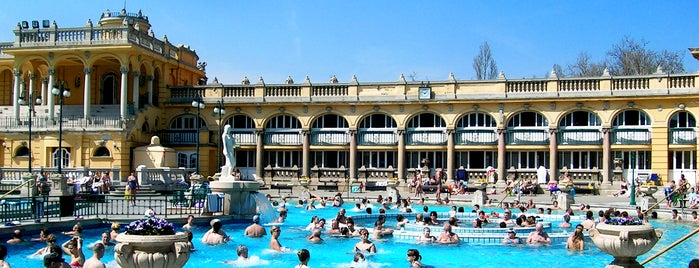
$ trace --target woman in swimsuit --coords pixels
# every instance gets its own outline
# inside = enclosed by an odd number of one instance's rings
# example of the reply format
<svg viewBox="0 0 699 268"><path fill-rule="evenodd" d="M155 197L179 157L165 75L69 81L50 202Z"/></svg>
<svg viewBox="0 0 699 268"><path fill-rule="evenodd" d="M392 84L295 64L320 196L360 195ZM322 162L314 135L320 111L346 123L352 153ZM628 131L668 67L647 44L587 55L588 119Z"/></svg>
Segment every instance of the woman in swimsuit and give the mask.
<svg viewBox="0 0 699 268"><path fill-rule="evenodd" d="M579 224L578 224L573 234L571 234L567 240L566 245L566 249L575 250L583 250L584 248L583 226Z"/></svg>
<svg viewBox="0 0 699 268"><path fill-rule="evenodd" d="M371 241L369 239L369 232L366 228L362 228L360 231L361 242L356 243L354 250L355 251L364 251L372 253L376 253L376 248L375 244Z"/></svg>
<svg viewBox="0 0 699 268"><path fill-rule="evenodd" d="M71 257L70 263L69 263L71 267L82 267L85 261L85 257L82 251L82 239L78 236L76 236L62 244L63 251Z"/></svg>

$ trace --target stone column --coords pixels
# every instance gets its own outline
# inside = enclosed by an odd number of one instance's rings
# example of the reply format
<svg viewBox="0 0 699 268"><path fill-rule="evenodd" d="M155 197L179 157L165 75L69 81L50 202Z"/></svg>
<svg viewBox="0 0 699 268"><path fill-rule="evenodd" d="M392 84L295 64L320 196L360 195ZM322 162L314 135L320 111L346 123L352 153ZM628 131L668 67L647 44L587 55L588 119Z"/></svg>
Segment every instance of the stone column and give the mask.
<svg viewBox="0 0 699 268"><path fill-rule="evenodd" d="M133 83L132 96L134 107L134 111L137 111L139 108L139 82L140 72L138 71L133 71L133 79L134 79Z"/></svg>
<svg viewBox="0 0 699 268"><path fill-rule="evenodd" d="M32 102L35 101L31 98L36 97L35 94L34 89L35 91L35 85L34 81L36 77L37 76L33 73L29 73L29 87L27 96L27 100L28 102ZM34 103L31 104L34 105Z"/></svg>
<svg viewBox="0 0 699 268"><path fill-rule="evenodd" d="M451 181L455 179L454 172L455 169L454 164L455 147L454 136L454 129L447 129L447 168L446 166L447 172L446 170L447 181Z"/></svg>
<svg viewBox="0 0 699 268"><path fill-rule="evenodd" d="M350 129L349 132L350 137L349 154L349 176L350 182L355 179L357 178L357 130L355 129Z"/></svg>
<svg viewBox="0 0 699 268"><path fill-rule="evenodd" d="M149 105L153 105L153 96L154 98L153 89L153 84L154 76L152 75L148 75L147 77L146 75L147 83L148 99L148 103Z"/></svg>
<svg viewBox="0 0 699 268"><path fill-rule="evenodd" d="M302 130L301 132L303 140L302 149L302 177L309 177L310 171L310 130Z"/></svg>
<svg viewBox="0 0 699 268"><path fill-rule="evenodd" d="M497 178L498 176L497 182L498 188L504 187L506 183L505 177L506 163L506 142L505 138L506 128L497 128L498 138L498 145L497 168Z"/></svg>
<svg viewBox="0 0 699 268"><path fill-rule="evenodd" d="M41 101L40 105L45 105L47 101L48 98L50 98L50 93L47 88L49 88L48 83L48 79L44 77L45 78L41 78L41 92L39 93L41 97Z"/></svg>
<svg viewBox="0 0 699 268"><path fill-rule="evenodd" d="M13 115L16 121L18 122L19 120L20 106L18 102L20 95L20 90L22 82L22 76L21 78L22 71L18 69L14 69L14 77L12 102L13 104Z"/></svg>
<svg viewBox="0 0 699 268"><path fill-rule="evenodd" d="M551 180L558 178L559 169L557 159L557 140L558 128L550 128L549 131L550 136L549 137L549 153L550 157L549 162L549 175Z"/></svg>
<svg viewBox="0 0 699 268"><path fill-rule="evenodd" d="M603 163L602 162L603 168L603 186L607 186L611 185L610 175L611 173L611 128L607 127L602 127L603 139L603 155L602 159Z"/></svg>
<svg viewBox="0 0 699 268"><path fill-rule="evenodd" d="M49 119L54 122L55 116L55 100L54 96L51 91L56 85L55 76L55 69L52 68L48 70L49 75L48 86L47 92L45 96L47 100L47 103L49 115Z"/></svg>
<svg viewBox="0 0 699 268"><path fill-rule="evenodd" d="M121 73L121 77L120 98L120 115L123 121L124 119L125 121L127 114L127 102L128 104L127 94L128 86L127 88L128 79L127 75L129 70L127 66L122 66L120 69Z"/></svg>
<svg viewBox="0 0 699 268"><path fill-rule="evenodd" d="M84 76L84 117L85 121L90 119L91 105L91 73L92 69L90 67L86 67L84 70L85 75Z"/></svg>
<svg viewBox="0 0 699 268"><path fill-rule="evenodd" d="M256 129L258 130L255 130L256 140L256 171L255 171L259 179L262 179L264 175L263 171L264 163L263 164L264 156L263 148L264 142L264 131L260 129Z"/></svg>
<svg viewBox="0 0 699 268"><path fill-rule="evenodd" d="M397 156L397 173L398 171L397 177L399 180L404 179L406 178L405 173L406 168L405 161L405 130L403 129L399 129L398 131L397 129L398 141L398 152L396 158Z"/></svg>

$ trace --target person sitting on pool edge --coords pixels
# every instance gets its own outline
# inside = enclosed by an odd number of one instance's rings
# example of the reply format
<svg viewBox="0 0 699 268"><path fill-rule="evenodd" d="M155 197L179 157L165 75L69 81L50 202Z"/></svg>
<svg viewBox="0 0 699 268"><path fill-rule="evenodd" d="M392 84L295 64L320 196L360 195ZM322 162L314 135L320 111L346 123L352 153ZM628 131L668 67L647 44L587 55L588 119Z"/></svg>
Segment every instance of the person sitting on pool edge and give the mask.
<svg viewBox="0 0 699 268"><path fill-rule="evenodd" d="M202 243L209 245L216 245L225 243L229 241L230 237L222 229L221 231L222 225L220 219L213 219L210 223L212 228L206 232L202 239Z"/></svg>
<svg viewBox="0 0 699 268"><path fill-rule="evenodd" d="M445 244L457 244L460 242L459 238L457 234L452 232L452 228L450 227L452 226L447 223L445 223L443 228L444 232L441 234L437 240L438 243Z"/></svg>

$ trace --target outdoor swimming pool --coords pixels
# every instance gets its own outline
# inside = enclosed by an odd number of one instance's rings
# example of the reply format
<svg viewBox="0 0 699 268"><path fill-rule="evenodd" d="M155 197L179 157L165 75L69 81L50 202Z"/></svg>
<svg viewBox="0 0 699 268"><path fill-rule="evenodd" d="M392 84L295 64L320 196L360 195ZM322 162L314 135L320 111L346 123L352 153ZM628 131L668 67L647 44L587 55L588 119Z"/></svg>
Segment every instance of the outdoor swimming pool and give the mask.
<svg viewBox="0 0 699 268"><path fill-rule="evenodd" d="M406 251L411 248L418 249L423 257L422 263L436 267L470 267L486 265L496 267L515 265L550 267L603 267L612 261L612 257L600 251L587 238L584 252L571 252L565 249L562 243L544 247L519 246L513 247L494 245L476 245L465 243L455 246L428 244L417 244L413 241L393 238L384 241L375 241L379 253L367 257L370 267L407 267ZM311 253L311 259L309 263L311 267L349 267L353 258L352 249L359 238L338 238L323 234L324 242L319 244L308 243L305 239L309 232L304 230L313 215L330 220L336 215L337 208L323 208L312 211L308 211L290 206L287 222L282 225L280 239L283 246L292 249L286 253L275 253L267 249L269 245L269 235L262 238L249 238L243 236L243 231L247 224L224 224L224 229L234 240L225 245L213 246L204 245L199 241L209 226L200 226L194 230L194 241L195 249L185 267L232 267L222 262L236 259L236 246L244 243L249 249L249 255L259 257L260 261L252 264L263 267L291 267L299 263L295 251L306 247ZM660 257L647 264L646 267L667 267L676 266L683 267L693 258L699 255L699 238L692 238ZM39 242L30 242L22 245L8 245L9 255L7 259L14 267L42 267L41 257L27 257L46 244ZM676 224L657 220L653 225L664 230L664 235L655 247L648 253L638 258L641 262L698 226L691 224ZM107 225L102 229L86 230L83 235L86 245L84 251L87 259L93 254L86 246L98 241L102 231L109 229ZM108 248L103 260L110 267L118 267L114 261L113 248ZM366 213L350 211L354 204L344 204L348 216ZM448 211L448 206L430 206L431 210ZM58 234L58 242L63 244L69 237ZM357 221L358 225L367 227L374 226L364 221ZM395 226L395 218L390 218L385 226ZM519 237L527 237L523 232Z"/></svg>

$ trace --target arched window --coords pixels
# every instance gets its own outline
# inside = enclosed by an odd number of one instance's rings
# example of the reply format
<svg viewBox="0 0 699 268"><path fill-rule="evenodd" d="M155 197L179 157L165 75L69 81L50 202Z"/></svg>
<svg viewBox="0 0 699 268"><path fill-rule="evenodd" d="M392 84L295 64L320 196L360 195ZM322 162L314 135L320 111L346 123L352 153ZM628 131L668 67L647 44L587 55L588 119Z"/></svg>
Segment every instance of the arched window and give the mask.
<svg viewBox="0 0 699 268"><path fill-rule="evenodd" d="M246 115L239 114L228 118L223 125L230 125L232 128L237 129L253 129L255 128L255 124L253 120L253 119Z"/></svg>
<svg viewBox="0 0 699 268"><path fill-rule="evenodd" d="M343 129L349 128L348 122L342 117L335 114L325 114L315 120L312 125L312 128L317 129L323 129L323 128L327 129L329 128L338 129L342 128Z"/></svg>
<svg viewBox="0 0 699 268"><path fill-rule="evenodd" d="M615 117L613 122L613 126L650 126L651 122L650 118L647 113L639 110L627 110L622 112Z"/></svg>
<svg viewBox="0 0 699 268"><path fill-rule="evenodd" d="M110 151L105 147L103 146L99 147L94 151L94 157L110 157L111 155Z"/></svg>
<svg viewBox="0 0 699 268"><path fill-rule="evenodd" d="M176 118L172 121L170 125L170 129L176 130L191 129L197 129L205 128L205 123L203 119L199 118L199 120L198 120L197 119L196 115L186 114L188 115L182 115ZM197 121L199 124L198 128L196 127Z"/></svg>
<svg viewBox="0 0 699 268"><path fill-rule="evenodd" d="M696 121L694 117L691 113L685 111L681 111L676 113L671 117L669 127L671 128L675 128L679 127L681 128L692 127L696 127Z"/></svg>
<svg viewBox="0 0 699 268"><path fill-rule="evenodd" d="M62 161L61 167L70 167L70 160L71 154L69 148L62 147L60 152L61 154L61 163ZM57 167L59 166L59 152L58 148L55 148L51 154L52 162L52 166Z"/></svg>
<svg viewBox="0 0 699 268"><path fill-rule="evenodd" d="M548 121L545 116L536 112L526 111L513 115L508 122L508 127L548 127L549 125Z"/></svg>
<svg viewBox="0 0 699 268"><path fill-rule="evenodd" d="M28 157L29 155L29 151L28 147L24 146L22 146L17 149L16 150L15 157Z"/></svg>
<svg viewBox="0 0 699 268"><path fill-rule="evenodd" d="M560 126L571 126L575 127L592 126L601 126L601 121L600 117L593 113L586 111L575 111L565 115L561 120Z"/></svg>
<svg viewBox="0 0 699 268"><path fill-rule="evenodd" d="M360 129L383 128L397 128L397 124L394 119L389 116L385 114L371 114L361 120L359 127Z"/></svg>
<svg viewBox="0 0 699 268"><path fill-rule="evenodd" d="M445 128L446 124L442 117L436 114L432 113L421 113L411 118L408 123L407 128Z"/></svg>
<svg viewBox="0 0 699 268"><path fill-rule="evenodd" d="M279 115L270 119L267 123L265 128L268 129L299 129L301 128L301 124L299 120L293 116L289 115Z"/></svg>
<svg viewBox="0 0 699 268"><path fill-rule="evenodd" d="M475 112L463 116L458 120L456 124L456 128L480 127L497 127L496 121L491 115L484 113L479 112Z"/></svg>

